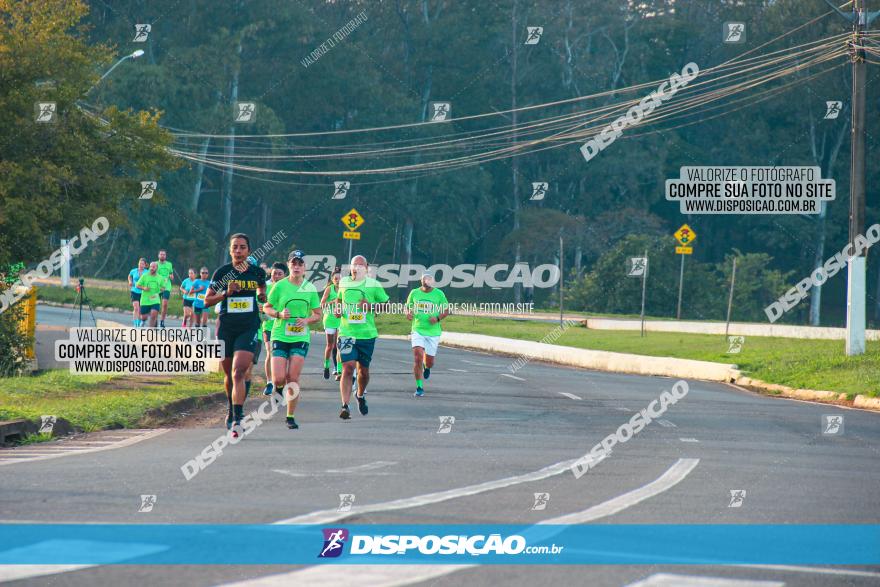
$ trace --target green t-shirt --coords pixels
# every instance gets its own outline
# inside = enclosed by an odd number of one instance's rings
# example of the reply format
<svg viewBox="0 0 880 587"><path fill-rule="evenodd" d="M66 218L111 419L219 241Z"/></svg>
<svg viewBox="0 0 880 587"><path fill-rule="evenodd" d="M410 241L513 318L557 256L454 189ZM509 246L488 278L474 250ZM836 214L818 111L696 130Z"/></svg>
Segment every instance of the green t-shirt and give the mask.
<svg viewBox="0 0 880 587"><path fill-rule="evenodd" d="M311 282L305 281L299 286L290 282L287 278L273 285L268 297L268 302L274 310L281 312L286 308L290 310L291 318L286 320L278 318L274 319L271 334L272 341L295 342L310 342L310 330L308 325L297 327L295 323L297 318L308 318L314 309L320 309L320 300L315 287Z"/></svg>
<svg viewBox="0 0 880 587"><path fill-rule="evenodd" d="M325 302L327 306L323 310L324 313L323 318L323 326L326 328L338 328L341 320L334 315L333 310L333 304L339 297L336 286L331 284L329 289L329 293Z"/></svg>
<svg viewBox="0 0 880 587"><path fill-rule="evenodd" d="M171 291L171 282L168 278L173 272L173 266L171 262L167 261L157 261L157 274L160 275L166 279L166 282L164 286L166 290Z"/></svg>
<svg viewBox="0 0 880 587"><path fill-rule="evenodd" d="M339 298L343 306L339 335L343 337L351 337L357 339L367 339L376 338L378 334L375 324L373 312L369 311L363 312L354 308L354 304L363 299L372 304L383 303L389 300L388 296L377 280L368 277L356 282L348 276L341 279L339 286Z"/></svg>
<svg viewBox="0 0 880 587"><path fill-rule="evenodd" d="M146 306L160 304L160 289L164 289L167 278L158 274L153 275L148 272L144 272L139 278L136 285L142 292L140 303ZM143 291L145 285L150 291Z"/></svg>
<svg viewBox="0 0 880 587"><path fill-rule="evenodd" d="M274 324L274 319L270 318L263 313L263 305L261 304L259 305L260 311L260 317L262 321L261 328L260 326L261 331L267 331L271 332ZM273 282L267 280L266 285L267 291L271 292Z"/></svg>
<svg viewBox="0 0 880 587"><path fill-rule="evenodd" d="M442 332L441 323L430 324L430 318L438 316L446 308L448 301L443 291L435 287L427 293L420 288L416 288L409 293L406 304L413 314L412 332L425 336L440 336Z"/></svg>

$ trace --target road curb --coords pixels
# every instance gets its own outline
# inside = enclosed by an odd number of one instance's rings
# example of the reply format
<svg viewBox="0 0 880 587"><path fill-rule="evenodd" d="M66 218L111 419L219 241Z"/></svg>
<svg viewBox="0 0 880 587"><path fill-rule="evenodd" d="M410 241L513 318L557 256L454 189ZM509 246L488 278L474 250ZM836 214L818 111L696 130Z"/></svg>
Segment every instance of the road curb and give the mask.
<svg viewBox="0 0 880 587"><path fill-rule="evenodd" d="M500 355L601 371L656 376L664 376L729 383L754 392L773 397L783 397L819 403L830 403L880 412L880 398L872 398L859 394L851 402L846 393L819 390L797 389L744 376L735 365L692 360L587 350L535 342L454 332L443 332L441 342L444 346L490 352ZM394 340L409 340L409 335L381 335L380 338Z"/></svg>
<svg viewBox="0 0 880 587"><path fill-rule="evenodd" d="M156 408L152 408L146 411L137 423L136 427L141 428L155 428L155 421L159 421L173 416L180 412L203 407L208 404L217 401L226 400L226 396L225 392L219 392L207 395L184 398L177 400Z"/></svg>

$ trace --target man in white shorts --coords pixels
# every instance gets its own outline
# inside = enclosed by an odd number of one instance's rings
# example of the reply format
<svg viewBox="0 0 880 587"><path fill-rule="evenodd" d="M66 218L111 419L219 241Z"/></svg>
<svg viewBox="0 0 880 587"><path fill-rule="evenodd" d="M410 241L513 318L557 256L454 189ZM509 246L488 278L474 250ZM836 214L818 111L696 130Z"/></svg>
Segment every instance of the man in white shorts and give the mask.
<svg viewBox="0 0 880 587"><path fill-rule="evenodd" d="M424 396L423 380L427 380L430 376L430 370L433 366L442 331L440 321L449 315L448 301L444 293L440 289L433 287L433 276L429 273L424 273L421 278L421 287L413 290L409 293L406 303L406 318L412 322L411 341L413 352L413 372L416 382L415 398Z"/></svg>

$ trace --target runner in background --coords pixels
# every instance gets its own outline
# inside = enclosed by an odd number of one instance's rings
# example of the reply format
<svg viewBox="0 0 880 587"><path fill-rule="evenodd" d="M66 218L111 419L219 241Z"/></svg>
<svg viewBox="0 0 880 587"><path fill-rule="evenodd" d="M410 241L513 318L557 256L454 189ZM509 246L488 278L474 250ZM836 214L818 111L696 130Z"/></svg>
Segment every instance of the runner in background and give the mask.
<svg viewBox="0 0 880 587"><path fill-rule="evenodd" d="M135 285L141 292L140 308L142 325L145 323L148 316L150 321L149 326L155 328L157 325L157 319L159 312L161 296L165 286L167 279L158 274L157 265L155 261L149 264L149 271L142 274Z"/></svg>
<svg viewBox="0 0 880 587"><path fill-rule="evenodd" d="M210 283L208 267L202 267L199 273L199 277L195 282L193 290L195 297L193 305L194 322L195 326L207 328L207 321L209 312L205 311L205 306L204 302Z"/></svg>
<svg viewBox="0 0 880 587"><path fill-rule="evenodd" d="M406 318L412 322L411 339L411 344L413 352L413 372L416 382L415 396L420 397L424 396L423 381L430 377L430 370L433 366L442 331L440 321L449 315L447 298L441 289L433 287L433 276L426 272L421 276L421 287L414 289L409 293L406 303Z"/></svg>
<svg viewBox="0 0 880 587"><path fill-rule="evenodd" d="M342 405L339 417L345 420L350 419L349 401L351 396L354 373L357 367L357 390L355 394L360 415L368 415L368 408L365 394L369 379L369 369L378 333L375 326L374 313L385 309L389 298L377 280L368 277L368 264L365 256L357 255L351 259L350 275L340 280L339 293L341 304L337 306L335 313L341 320L337 345L343 365L342 377L340 381L340 393Z"/></svg>
<svg viewBox="0 0 880 587"><path fill-rule="evenodd" d="M128 283L130 287L130 296L133 309L133 325L139 328L142 324L140 308L141 290L136 287L137 282L142 274L147 271L147 263L145 258L140 258L137 267L131 270L128 276Z"/></svg>
<svg viewBox="0 0 880 587"><path fill-rule="evenodd" d="M265 273L258 267L250 264L247 259L250 252L249 237L241 232L230 236L229 251L232 262L222 266L215 271L205 301L206 308L220 304L216 339L224 341L224 357L221 363L224 373L224 381L228 404L226 423L233 439L241 435L241 423L245 398L245 376L252 361L260 325L258 302L265 303Z"/></svg>
<svg viewBox="0 0 880 587"><path fill-rule="evenodd" d="M195 294L193 290L197 278L196 273L194 268L188 268L188 277L184 279L179 288L182 295L184 316L183 323L184 328L193 326L194 315L193 308L195 300Z"/></svg>
<svg viewBox="0 0 880 587"><path fill-rule="evenodd" d="M295 417L295 410L300 397L299 377L310 345L310 324L321 320L321 305L316 289L312 283L304 279L305 271L305 254L300 250L294 250L288 256L289 278L280 280L272 286L264 311L269 316L275 318L271 333L272 345L272 371L275 389L283 392L287 403L287 425L289 429L299 429Z"/></svg>
<svg viewBox="0 0 880 587"><path fill-rule="evenodd" d="M274 386L272 374L272 341L271 334L274 320L265 315L261 328L261 342L265 348L265 357L264 368L266 379L266 385L264 389L263 394L267 396L271 396L273 392ZM274 262L270 271L270 281L267 281L267 291L271 291L272 284L279 282L287 277L287 268L282 262ZM281 389L277 393L282 394Z"/></svg>
<svg viewBox="0 0 880 587"><path fill-rule="evenodd" d="M167 254L165 250L160 250L158 253L157 271L159 275L165 278L167 282L162 293L161 300L161 316L159 324L161 328L165 328L165 321L167 314L168 301L170 299L174 275L173 274L173 267L171 262L167 261Z"/></svg>
<svg viewBox="0 0 880 587"><path fill-rule="evenodd" d="M329 379L331 359L332 360L336 381L340 381L342 365L338 358L338 351L336 347L340 319L334 315L333 307L338 299L338 287L341 277L340 270L337 266L333 271L322 296L321 303L323 310L323 323L326 339L326 344L324 352L324 378Z"/></svg>

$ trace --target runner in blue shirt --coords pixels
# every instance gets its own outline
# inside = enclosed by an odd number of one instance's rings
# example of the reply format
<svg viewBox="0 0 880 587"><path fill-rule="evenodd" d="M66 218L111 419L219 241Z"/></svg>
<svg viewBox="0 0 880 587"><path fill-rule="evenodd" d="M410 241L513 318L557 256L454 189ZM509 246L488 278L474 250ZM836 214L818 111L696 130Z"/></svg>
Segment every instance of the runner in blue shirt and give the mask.
<svg viewBox="0 0 880 587"><path fill-rule="evenodd" d="M210 274L207 267L202 267L199 274L199 278L195 280L192 290L195 297L193 305L194 323L195 326L207 327L208 314L205 310L204 302L207 289L210 285Z"/></svg>
<svg viewBox="0 0 880 587"><path fill-rule="evenodd" d="M194 314L193 309L195 298L195 294L192 290L196 280L196 273L194 268L188 268L188 277L181 282L179 289L182 295L184 316L183 327L192 327Z"/></svg>

